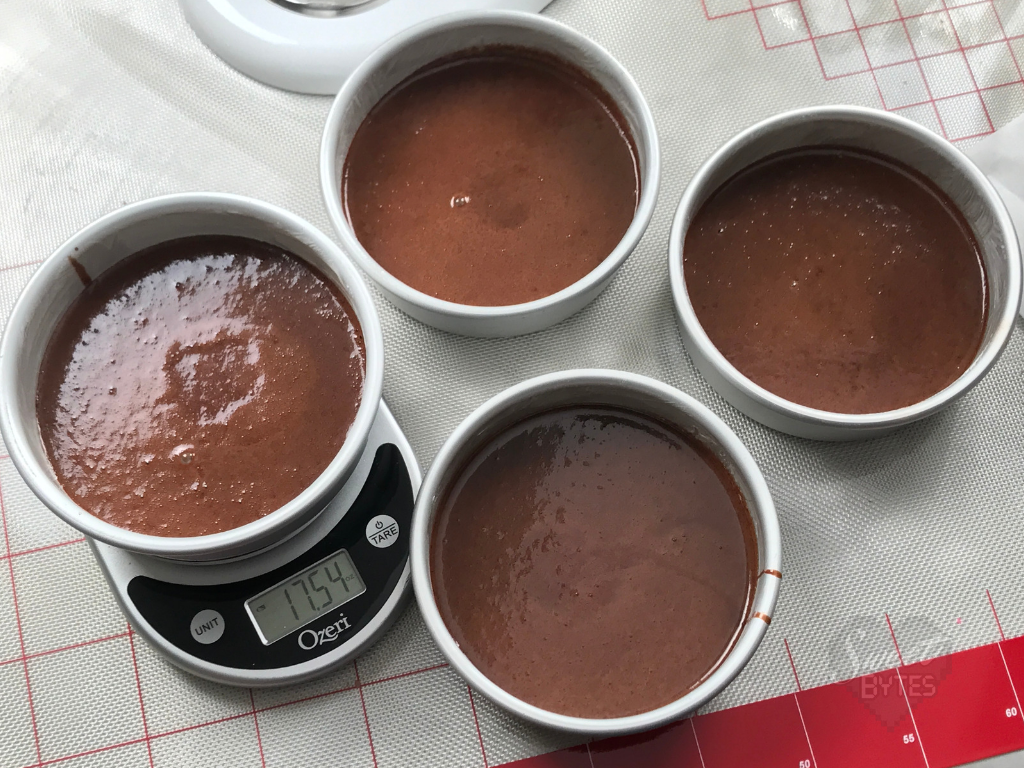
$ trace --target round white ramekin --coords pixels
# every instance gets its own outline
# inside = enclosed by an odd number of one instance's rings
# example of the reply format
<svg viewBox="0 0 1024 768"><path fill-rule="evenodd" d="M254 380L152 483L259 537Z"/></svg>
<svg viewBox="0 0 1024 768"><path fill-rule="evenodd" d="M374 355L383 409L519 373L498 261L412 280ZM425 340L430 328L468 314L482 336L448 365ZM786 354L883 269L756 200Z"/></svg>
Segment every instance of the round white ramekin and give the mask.
<svg viewBox="0 0 1024 768"><path fill-rule="evenodd" d="M637 246L649 223L655 207L660 173L659 146L653 116L633 78L607 51L571 28L540 15L510 11L458 12L424 23L392 38L361 64L343 85L331 108L323 134L320 161L321 184L329 217L342 245L393 304L421 322L452 333L482 337L502 337L524 334L547 328L579 311L602 292L624 261ZM393 276L375 261L358 240L342 204L342 177L345 159L353 137L369 112L386 94L412 74L446 55L492 45L518 46L547 53L585 71L608 92L626 120L638 151L641 185L638 206L631 224L616 247L596 268L575 283L551 295L526 303L504 306L474 306L441 300L415 289Z"/></svg>
<svg viewBox="0 0 1024 768"><path fill-rule="evenodd" d="M0 430L14 464L34 494L59 517L88 536L124 550L182 560L218 560L245 555L279 542L313 519L338 492L359 460L381 400L383 372L383 337L376 309L363 279L334 242L302 218L272 205L233 194L176 194L147 200L116 210L85 227L56 250L35 272L13 308L0 345ZM36 386L43 353L56 324L84 287L72 264L72 258L94 278L119 261L147 247L181 237L212 234L244 236L277 245L313 265L337 285L352 306L362 330L366 351L366 369L360 406L340 451L317 479L293 500L262 518L233 530L196 537L165 537L143 534L116 527L90 514L67 495L56 478L43 446L36 414Z"/></svg>
<svg viewBox="0 0 1024 768"><path fill-rule="evenodd" d="M636 732L665 724L693 712L726 687L750 660L766 631L776 604L781 577L781 551L779 527L772 498L762 475L747 449L722 420L693 398L661 382L634 374L608 370L576 370L542 375L507 389L479 407L459 425L441 448L423 482L416 503L411 540L412 575L416 597L429 632L454 669L477 690L508 711L540 725L576 733L604 736ZM745 500L754 523L758 549L758 580L750 609L735 644L715 671L694 689L672 703L636 716L602 719L567 716L536 707L516 697L495 684L466 657L450 633L437 607L430 572L430 548L435 517L448 489L471 458L492 439L511 426L537 414L562 407L583 405L616 406L654 418L692 435L711 448L733 476Z"/></svg>
<svg viewBox="0 0 1024 768"><path fill-rule="evenodd" d="M879 436L940 411L970 390L995 363L1008 342L1021 301L1021 255L1011 219L997 193L983 173L954 146L917 123L885 111L853 106L831 106L796 110L772 117L743 131L714 153L695 174L681 199L671 231L669 247L670 282L683 340L694 364L717 392L737 409L766 426L795 436L823 440L850 440ZM736 369L713 344L699 322L688 295L682 267L687 228L705 201L728 179L757 161L784 150L815 146L831 146L863 149L894 160L916 170L945 192L964 215L977 238L987 275L988 321L983 340L972 364L957 380L931 397L908 407L874 414L847 414L830 412L793 403L759 386Z"/></svg>

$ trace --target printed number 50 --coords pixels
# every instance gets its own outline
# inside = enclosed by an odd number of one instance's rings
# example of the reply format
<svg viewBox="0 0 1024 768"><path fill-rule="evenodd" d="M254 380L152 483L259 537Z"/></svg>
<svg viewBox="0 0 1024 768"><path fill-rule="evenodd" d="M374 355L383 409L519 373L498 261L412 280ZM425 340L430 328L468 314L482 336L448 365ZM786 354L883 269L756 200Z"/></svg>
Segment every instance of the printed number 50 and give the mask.
<svg viewBox="0 0 1024 768"><path fill-rule="evenodd" d="M1018 712L1017 707L1010 707L1005 710L1005 714L1007 718L1011 718L1017 716Z"/></svg>
<svg viewBox="0 0 1024 768"><path fill-rule="evenodd" d="M910 744L915 742L915 735L912 733L903 735L903 744Z"/></svg>

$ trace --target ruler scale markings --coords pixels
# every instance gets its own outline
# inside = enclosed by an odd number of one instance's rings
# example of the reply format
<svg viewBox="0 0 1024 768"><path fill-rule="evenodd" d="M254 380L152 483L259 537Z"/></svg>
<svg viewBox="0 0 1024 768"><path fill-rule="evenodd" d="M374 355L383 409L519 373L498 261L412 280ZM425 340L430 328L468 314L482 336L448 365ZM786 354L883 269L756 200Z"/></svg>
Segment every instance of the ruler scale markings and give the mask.
<svg viewBox="0 0 1024 768"><path fill-rule="evenodd" d="M1021 707L1018 695L1007 665L1005 655L1002 649L1001 644L997 643L1000 655L1006 674L1011 686L1016 704L1018 716L1021 718L1022 724L1024 724L1024 711Z"/></svg>
<svg viewBox="0 0 1024 768"><path fill-rule="evenodd" d="M923 744L920 738L916 722L910 702L904 685L902 676L897 671L897 676L899 680L901 691L906 702L907 707L921 753L924 760L926 768L930 768L927 756L924 750Z"/></svg>
<svg viewBox="0 0 1024 768"><path fill-rule="evenodd" d="M926 768L930 768L927 756L922 743L910 701L905 688L902 674L897 669L897 676L899 680L900 688L907 706L908 712L910 716L917 742L924 760ZM885 617L892 640L898 656L900 668L905 667L902 655L893 628L889 615L886 612Z"/></svg>
<svg viewBox="0 0 1024 768"><path fill-rule="evenodd" d="M999 651L1002 663L1012 690L1016 704L1018 715L1021 719L1022 724L1024 724L1024 710L1021 706L1016 686L1014 682L1007 663L1005 654L1002 647L1006 640L990 591L986 588L986 594L989 605L999 633L1000 639L996 644Z"/></svg>
<svg viewBox="0 0 1024 768"><path fill-rule="evenodd" d="M703 764L695 734L692 730L692 722L682 721L647 732L598 740L587 745L593 768L634 768L639 765L648 768L700 768Z"/></svg>
<svg viewBox="0 0 1024 768"><path fill-rule="evenodd" d="M811 759L812 767L817 768L817 762L802 710L799 701L798 694L802 689L797 672L794 659L787 638L783 638L784 645L794 678L797 690L793 695L804 733Z"/></svg>
<svg viewBox="0 0 1024 768"><path fill-rule="evenodd" d="M1004 655L998 643L984 645L900 666L901 688L910 707L917 738L923 753L927 741L927 760L934 765L949 766L965 764L1024 748L1024 738L1020 726L1020 710L1012 681L1012 672L1004 662ZM890 630L896 643L891 621Z"/></svg>
<svg viewBox="0 0 1024 768"><path fill-rule="evenodd" d="M808 750L807 736L794 698L788 694L739 707L723 710L694 718L694 726L700 722L700 756L706 764L715 768L739 768L756 764L761 768L811 768Z"/></svg>
<svg viewBox="0 0 1024 768"><path fill-rule="evenodd" d="M809 738L814 746L814 758L817 765L829 768L862 768L867 765L885 766L889 768L924 768L925 764L919 750L912 748L903 742L899 726L906 718L906 708L897 684L898 670L890 669L856 678L807 689L800 692L801 710Z"/></svg>
<svg viewBox="0 0 1024 768"><path fill-rule="evenodd" d="M990 644L906 666L901 672L922 742L926 742L930 762L939 765L960 765L1024 748L1024 734L1021 730L1018 708L998 644Z"/></svg>
<svg viewBox="0 0 1024 768"><path fill-rule="evenodd" d="M801 724L810 754L812 766L817 768L817 763L811 743L809 735L800 705L797 693L794 693L793 696L797 709Z"/></svg>
<svg viewBox="0 0 1024 768"><path fill-rule="evenodd" d="M696 731L692 716L688 720L694 737L694 741L696 745L701 765L701 768L706 768L698 737Z"/></svg>

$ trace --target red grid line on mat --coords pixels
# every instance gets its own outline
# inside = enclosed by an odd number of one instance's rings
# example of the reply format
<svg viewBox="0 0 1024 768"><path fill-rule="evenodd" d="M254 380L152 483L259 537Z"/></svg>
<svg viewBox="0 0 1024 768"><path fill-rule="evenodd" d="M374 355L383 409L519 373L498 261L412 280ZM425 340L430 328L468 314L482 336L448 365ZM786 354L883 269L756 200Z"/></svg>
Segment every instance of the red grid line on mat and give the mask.
<svg viewBox="0 0 1024 768"><path fill-rule="evenodd" d="M11 559L52 549L85 542L84 536L79 538L51 544L11 553L0 556L0 562Z"/></svg>
<svg viewBox="0 0 1024 768"><path fill-rule="evenodd" d="M748 8L719 14L711 14L707 7L707 0L701 0L702 6L706 19L710 21L744 15L759 10L765 10L797 2L801 7L806 0L780 0L775 2L760 4L750 2L752 8ZM909 14L901 17L905 20L910 20L943 14L946 10L938 9ZM898 19L855 25L858 29L865 30L880 27L891 24ZM973 0L973 2L961 4L954 7L954 10L992 4L993 0ZM854 29L852 26L849 30L842 30L814 36L816 40L843 34ZM807 42L807 40L795 41L798 42ZM982 44L990 44L997 41Z"/></svg>
<svg viewBox="0 0 1024 768"><path fill-rule="evenodd" d="M7 560L11 589L13 607L26 686L26 691L37 761L37 765L42 765L42 759L38 729L25 648L23 631L18 603L13 564L13 560L9 558ZM6 508L1 487L0 490L0 523L2 527L5 545L5 549L9 552L10 546Z"/></svg>
<svg viewBox="0 0 1024 768"><path fill-rule="evenodd" d="M791 668L797 688L797 692L803 691L799 678L793 657L787 638L783 638L784 645Z"/></svg>
<svg viewBox="0 0 1024 768"><path fill-rule="evenodd" d="M263 707L256 707L253 692L250 688L251 708L247 711L195 724L157 733L148 733L141 737L51 759L28 764L25 768L36 768L56 764L86 756L143 743L150 743L157 740L211 726L246 718L255 718L262 713L353 690L360 690L363 715L370 741L371 751L375 766L377 763L370 728L368 715L361 692L364 688L448 667L447 663L437 664L366 682L360 681L357 664L353 663L357 681L355 684L330 691ZM45 653L55 653L106 640L136 636L133 631L89 642L77 644ZM265 767L265 759L262 747L261 737L257 723L256 734L262 762ZM33 654L27 658L34 658Z"/></svg>
<svg viewBox="0 0 1024 768"><path fill-rule="evenodd" d="M924 16L944 14L942 10L901 16L891 21L873 23L845 30L814 35L807 38L772 44L765 43L766 50L776 50L810 42L816 46L817 42L859 31L889 25ZM961 50L959 48L949 51L940 51L932 53L918 53L909 58L872 66L835 75L826 74L820 56L819 63L822 67L823 79L831 81L848 77L886 69L906 64L942 57ZM974 43L962 46L962 51L970 51L1002 43L1008 43L1024 38L1024 34L1018 34L979 43ZM798 4L802 17L809 29L809 23L801 0ZM727 15L742 15L751 13L750 9L734 12ZM1001 87L1019 82L1012 80L992 87ZM1016 65L1017 61L1011 47L1009 51ZM782 5L792 4L796 0L786 0ZM981 0L986 5L994 0ZM759 10L771 6L758 7ZM715 19L725 17L711 17Z"/></svg>
<svg viewBox="0 0 1024 768"><path fill-rule="evenodd" d="M962 141L986 135L994 131L995 126L983 93L1015 84L1024 85L1024 71L1011 43L1024 38L1024 34L1009 35L994 0L977 0L952 7L944 0L940 8L905 15L898 0L892 0L896 13L895 18L861 24L857 20L849 0L844 0L849 19L847 28L815 35L807 7L809 0L787 0L764 3L748 0L748 7L721 13L712 13L708 6L710 0L700 0L706 20L712 21L751 14L764 50L770 50L810 43L824 80L829 81L857 75L871 74L882 109L897 112L930 105L941 135L953 141ZM915 63L927 98L909 104L891 105L877 75L883 70ZM1002 43L1018 78L994 85L981 86L967 55L970 51ZM958 53L967 70L971 85L968 90L940 96L935 95L935 83L929 80L922 62ZM863 31L899 24L910 45L911 57L879 64L871 62ZM794 6L799 12L806 38L770 43L758 12L780 7L785 5ZM977 96L986 127L981 131L957 133L943 117L939 104L973 94ZM1000 33L982 42L966 44L954 20L952 10L990 7ZM918 50L907 22L927 17L943 17L952 32L951 48L928 53ZM855 36L866 65L834 74L828 72L827 55L823 55L820 42L849 35Z"/></svg>
<svg viewBox="0 0 1024 768"><path fill-rule="evenodd" d="M951 15L946 0L942 0L942 4L957 43L957 46L974 87L974 92L978 93L980 102L989 128L989 132L994 132L995 128L984 100L980 96L980 91L976 77L966 53L962 40ZM992 6L993 14L998 15L993 1Z"/></svg>
<svg viewBox="0 0 1024 768"><path fill-rule="evenodd" d="M1004 23L993 1L993 8L998 27L1004 38L1007 42L1006 44L1015 67L1021 82L1024 82L1024 71L1011 45L1009 45L1009 41L1017 39L1023 36L1007 36L1006 29Z"/></svg>
<svg viewBox="0 0 1024 768"><path fill-rule="evenodd" d="M876 71L866 47L862 32L862 28L858 26L850 1L851 0L845 0L845 4L851 19L855 33L862 50L877 93L881 104L885 109L885 98L878 80ZM810 28L807 33L810 35Z"/></svg>
<svg viewBox="0 0 1024 768"><path fill-rule="evenodd" d="M895 636L894 630L888 613L886 613L885 617L888 629L897 654L898 660L901 667L905 666L901 651Z"/></svg>
<svg viewBox="0 0 1024 768"><path fill-rule="evenodd" d="M154 766L152 741L170 736L248 717L253 717L258 748L263 768L266 764L258 720L259 713L341 693L358 688L374 766L377 764L371 729L362 688L448 667L448 663L441 663L365 682L360 679L358 666L354 663L357 684L322 693L264 707L256 707L253 693L250 688L251 707L249 711L159 733L150 733L148 724L134 644L135 633L129 623L127 631L30 654L26 653L17 598L13 564L14 558L84 542L82 537L11 553L6 510L2 489L0 489L0 518L7 554L0 556L0 563L6 560L12 587L15 620L17 625L20 653L16 658L0 661L0 667L20 662L24 669L36 759L24 768L36 768L63 763L70 760L139 744L146 743L149 765ZM54 758L43 760L27 661L38 658L127 637L129 641L134 678L139 701L143 730L141 737Z"/></svg>
<svg viewBox="0 0 1024 768"><path fill-rule="evenodd" d="M4 666L10 664L29 660L79 648L118 639L124 638L129 636L129 631L117 634L75 643L69 645L30 654L24 654L18 657L0 662L0 666Z"/></svg>
<svg viewBox="0 0 1024 768"><path fill-rule="evenodd" d="M784 645L797 688L793 695L802 729L810 754L812 766L816 768L818 765L804 717L798 694L803 691L799 678L791 650L787 638L783 638Z"/></svg>
<svg viewBox="0 0 1024 768"><path fill-rule="evenodd" d="M690 725L691 731L693 735L699 758L702 768L706 768L706 766L694 723L693 721L693 717L689 717L687 721Z"/></svg>
<svg viewBox="0 0 1024 768"><path fill-rule="evenodd" d="M986 594L1000 638L996 643L1000 656L1001 660L1013 693L1019 717L1024 721L1024 708L1022 708L1016 685L1010 672L1003 648L1003 644L1006 640L990 591L986 588Z"/></svg>
<svg viewBox="0 0 1024 768"><path fill-rule="evenodd" d="M423 673L447 667L448 663L441 663L431 666L393 675L375 680L361 683L361 687L367 687Z"/></svg>
<svg viewBox="0 0 1024 768"><path fill-rule="evenodd" d="M908 711L916 740L921 752L925 764L925 768L930 768L928 759L924 748L911 704L904 683L902 674L897 674L901 692L907 706ZM885 618L893 644L896 650L899 662L901 668L905 666L901 651L896 638L892 623L887 612Z"/></svg>
<svg viewBox="0 0 1024 768"><path fill-rule="evenodd" d="M1005 642L1006 638L997 613L994 604L990 591L986 588L986 595L1000 638L1000 642Z"/></svg>
<svg viewBox="0 0 1024 768"><path fill-rule="evenodd" d="M360 687L364 688L399 679L447 667L447 662L398 674L379 679L343 687L268 706L257 708L257 713L267 712L276 709L323 698L358 689Z"/></svg>
<svg viewBox="0 0 1024 768"><path fill-rule="evenodd" d="M42 263L43 259L37 259L35 260L8 265L0 266L0 272L13 270L24 267L37 265Z"/></svg>
<svg viewBox="0 0 1024 768"><path fill-rule="evenodd" d="M259 713L349 691L354 688L358 690L374 766L377 762L370 723L362 688L446 667L448 664L439 664L371 681L363 682L360 678L358 668L354 663L356 678L355 685L262 708L256 708L254 695L250 689L251 706L250 711L155 734L149 734L137 663L134 651L134 634L129 626L128 632L78 643L34 654L26 654L19 613L13 569L13 558L71 544L81 543L85 539L79 538L22 551L10 553L6 513L0 492L0 515L3 525L3 531L8 553L0 557L0 561L7 560L12 589L21 656L8 661L0 662L0 666L19 662L23 663L37 761L29 765L36 767L57 764L79 757L95 754L146 742L151 766L153 762L151 744L153 740L248 717L253 717L261 761L265 764L258 719ZM877 72L903 64L916 62L929 98L923 101L892 108L894 112L931 104L934 110L941 129L946 132L938 108L938 103L974 93L978 93L990 127L993 123L980 93L1019 82L1024 84L1024 75L1010 42L1022 39L1024 35L1008 36L993 0L979 0L959 7L991 5L1003 37L972 45L964 45L947 6L943 0L943 9L914 14L904 15L897 0L893 0L899 17L894 20L858 25L847 0L846 4L853 25L851 29L815 35L806 13L805 0L795 0L808 38L775 44L768 43L757 12L789 4L791 0L758 4L750 0L748 9L715 15L709 13L706 0L701 0L706 18L710 20L749 14L753 15L763 47L767 50L810 42L824 79L833 80L856 75L870 73L875 83L881 104L888 109L883 92L878 82ZM34 658L120 638L129 638L143 724L143 737L45 761L41 758L41 751L28 670L28 660ZM974 88L964 92L935 98L921 62L938 56L947 55L950 51L928 54L919 54L906 24L908 20L944 13L949 20L958 44L957 50L964 57ZM1000 42L1005 43L1020 79L993 86L979 87L976 77L967 60L966 51ZM912 49L913 58L877 66L871 64L861 32L865 30L896 22L902 23ZM819 48L819 41L840 35L855 32L868 66L864 69L829 76ZM474 723L485 766L488 762L472 692L467 688L474 719ZM797 695L802 689L788 640L784 642L797 687L797 693L793 693L799 711L799 700ZM40 264L38 260L0 267L0 272ZM991 595L986 592L1001 639L1005 639ZM885 617L902 667L903 660L889 617ZM696 731L691 720L691 727L702 765L704 761ZM974 136L957 136L954 141L963 140ZM924 750L918 735L918 742L924 757ZM918 728L914 722L915 734ZM806 725L804 731L807 737Z"/></svg>
<svg viewBox="0 0 1024 768"><path fill-rule="evenodd" d="M32 765L33 768L58 764L70 760L110 751L114 749L135 745L145 742L146 738L139 738L133 740L107 746L92 749L66 756L43 761Z"/></svg>
<svg viewBox="0 0 1024 768"><path fill-rule="evenodd" d="M895 19L865 24L855 24L850 29L824 33L804 39L769 45L768 49L773 49L785 47L814 40L822 40L840 36L856 30L864 31L891 25L899 21L908 21L933 16L946 15L946 10L940 9L904 15L902 13ZM786 5L796 2L806 20L806 14L803 5L806 0L784 0L784 2L761 6L755 6L755 10L765 10L777 6ZM955 6L953 10L975 6L990 5L994 0L978 0L965 5ZM745 14L751 12L747 9L729 13L722 16L709 16L710 20ZM963 47L967 50L1001 42L997 39ZM921 58L943 55L956 51L943 51L935 54L922 54ZM908 63L915 60L911 58L903 61L893 63ZM1021 36L1011 36L1006 39L1012 40ZM858 73L868 72L867 68ZM806 27L810 35L810 25ZM881 68L888 65L881 65L875 68ZM844 74L837 77L844 77L848 75Z"/></svg>
<svg viewBox="0 0 1024 768"><path fill-rule="evenodd" d="M259 725L258 715L253 690L251 687L249 693L251 704L251 712L253 719L260 758L262 768L266 768L266 762Z"/></svg>
<svg viewBox="0 0 1024 768"><path fill-rule="evenodd" d="M353 660L353 666L355 674L355 684L358 691L370 748L372 761L374 768L378 768L378 764L366 705L357 662Z"/></svg>
<svg viewBox="0 0 1024 768"><path fill-rule="evenodd" d="M1024 731L1004 727L986 728L985 717L1006 718L1024 721L1012 676L1024 674L1021 637L1011 640L1004 657L1001 647L1005 640L990 592L985 590L1001 640L905 665L890 616L884 614L885 626L901 660L897 669L865 674L804 690L797 676L794 655L787 638L782 639L798 691L689 718L687 731L685 721L656 730L630 743L615 738L587 744L587 752L603 758L590 764L610 768L631 768L645 765L732 768L757 764L819 766L811 741L819 744L824 763L844 765L954 766L1013 752L1024 747ZM512 763L508 768L550 768L580 765L579 750L572 749ZM887 695L894 671L900 686L893 689L895 708L871 706ZM944 659L944 670L936 676L913 671L922 664ZM1000 668L1010 685L1017 708L1010 707L999 674ZM938 699L935 686L947 676L952 681ZM805 718L800 700L810 697L816 702ZM921 726L929 742L931 757L925 754L921 738ZM913 724L913 732L895 728L906 719ZM1004 661L993 668L993 645ZM794 719L790 696L794 696L798 718ZM961 732L949 730L962 724L972 726ZM915 687L914 678L932 681ZM876 682L884 674L890 683ZM870 692L862 683L871 681ZM698 734L706 734L703 745Z"/></svg>
<svg viewBox="0 0 1024 768"><path fill-rule="evenodd" d="M829 79L827 75L825 66L820 54L819 48L816 39L811 32L811 27L802 3L799 3L798 6L804 26L807 30L814 54L822 74L825 79Z"/></svg>
<svg viewBox="0 0 1024 768"><path fill-rule="evenodd" d="M248 711L159 733L148 733L148 726L144 723L145 734L141 737L89 750L29 764L29 768L59 764L71 759L144 743L149 746L152 741L218 724L250 717L256 718L259 713L354 689L360 690L360 701L371 747L371 755L376 766L376 758L368 712L362 693L362 688L386 683L395 680L444 668L449 665L441 663L369 681L362 681L357 664L353 664L356 680L355 684L332 691L291 701L260 708L255 706L254 695L250 689L251 706ZM793 694L813 765L818 766L799 699L804 690L800 681L793 653L787 638L783 638L784 646L797 689ZM68 650L97 642L128 637L131 643L135 633L129 625L129 631L108 637L27 656L27 658ZM489 766L472 692L467 688L474 717L474 723L485 766ZM886 624L900 663L902 668L905 664L890 616L885 614ZM990 591L986 590L986 597L990 606L1000 639L997 645L1006 640ZM926 763L927 759L914 716L910 709L911 719L919 748ZM691 725L700 762L704 765L704 755L691 719ZM901 679L901 691L909 709L909 698ZM262 755L262 743L257 724L257 743ZM139 687L140 707L142 704L142 693ZM1014 689L1015 698L1018 692ZM1004 656L1004 669L1006 664Z"/></svg>
<svg viewBox="0 0 1024 768"><path fill-rule="evenodd" d="M488 760L485 748L474 699L472 689L468 684L467 691L473 717L475 729L483 760L484 768L489 768Z"/></svg>
<svg viewBox="0 0 1024 768"><path fill-rule="evenodd" d="M890 111L896 112L917 107L931 104L935 104L975 93L981 93L998 89L1015 84L1011 82L992 86L985 86L970 90L944 96L937 97L892 108Z"/></svg>
<svg viewBox="0 0 1024 768"><path fill-rule="evenodd" d="M758 15L757 15L753 0L748 0L750 8L750 13L752 13L763 47L767 50L770 48L763 31ZM770 5L765 7L771 7Z"/></svg>
<svg viewBox="0 0 1024 768"><path fill-rule="evenodd" d="M150 768L154 768L154 763L148 726L146 715L142 689L139 673L134 641L134 632L129 622L127 634L129 641L133 671L138 697L143 728L143 733L146 745L149 764Z"/></svg>

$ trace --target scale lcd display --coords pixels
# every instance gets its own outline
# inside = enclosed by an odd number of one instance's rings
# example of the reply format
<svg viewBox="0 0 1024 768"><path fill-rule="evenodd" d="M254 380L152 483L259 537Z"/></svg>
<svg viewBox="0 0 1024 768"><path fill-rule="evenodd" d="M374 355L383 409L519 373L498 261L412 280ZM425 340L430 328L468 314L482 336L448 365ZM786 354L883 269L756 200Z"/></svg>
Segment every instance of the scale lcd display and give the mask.
<svg viewBox="0 0 1024 768"><path fill-rule="evenodd" d="M322 560L305 570L246 601L245 607L257 630L264 645L269 645L331 610L353 599L366 591L365 585L346 550L342 549Z"/></svg>

